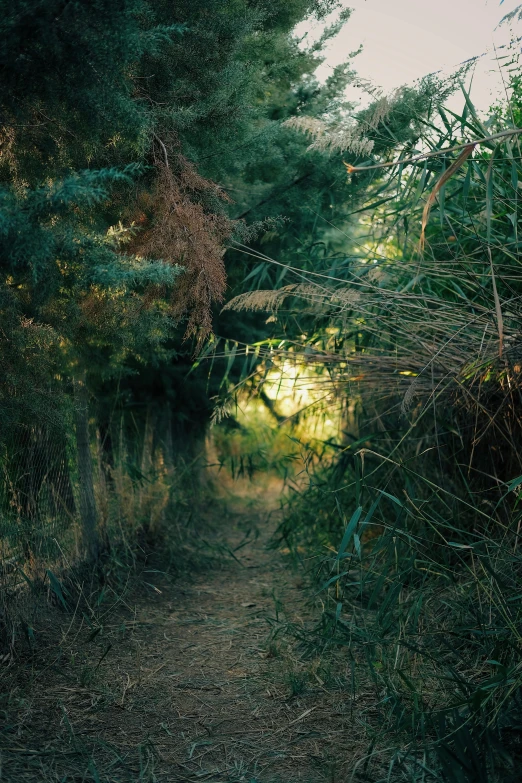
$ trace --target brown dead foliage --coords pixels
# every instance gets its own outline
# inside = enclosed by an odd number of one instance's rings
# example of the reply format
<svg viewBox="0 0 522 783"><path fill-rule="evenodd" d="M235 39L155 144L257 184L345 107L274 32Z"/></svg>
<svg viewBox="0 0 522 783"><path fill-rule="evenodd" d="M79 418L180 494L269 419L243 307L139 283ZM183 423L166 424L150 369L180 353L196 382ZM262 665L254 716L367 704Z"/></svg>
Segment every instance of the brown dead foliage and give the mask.
<svg viewBox="0 0 522 783"><path fill-rule="evenodd" d="M183 267L184 271L177 283L171 302L174 318L188 317L185 337L197 336L198 345L208 335L212 327L212 304L223 301L226 284L226 273L223 259L225 243L232 233L233 223L225 215L214 212L206 206L211 201L227 201L228 197L217 185L201 177L186 159L178 154L175 168L166 161L157 164L157 177L150 193L140 195L138 204L139 222L144 228L133 244L133 251L139 255L166 261Z"/></svg>

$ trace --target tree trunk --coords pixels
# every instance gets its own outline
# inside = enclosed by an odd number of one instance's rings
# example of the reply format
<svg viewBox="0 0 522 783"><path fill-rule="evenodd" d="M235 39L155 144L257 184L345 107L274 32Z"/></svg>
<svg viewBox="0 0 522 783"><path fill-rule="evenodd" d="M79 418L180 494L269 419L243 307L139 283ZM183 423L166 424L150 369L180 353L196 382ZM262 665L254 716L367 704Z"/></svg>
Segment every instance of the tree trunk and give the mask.
<svg viewBox="0 0 522 783"><path fill-rule="evenodd" d="M89 394L84 379L75 381L74 386L77 449L78 461L80 510L82 529L83 546L88 559L95 560L99 553L99 542L97 524L97 515L94 488L92 459L90 447L89 426Z"/></svg>
<svg viewBox="0 0 522 783"><path fill-rule="evenodd" d="M154 431L155 417L151 405L149 404L146 411L146 418L144 427L143 442L141 461L141 472L143 476L147 476L150 472L153 466L154 436Z"/></svg>
<svg viewBox="0 0 522 783"><path fill-rule="evenodd" d="M172 412L170 402L166 406L164 413L164 432L163 443L165 466L168 473L171 474L174 467L174 450L172 430Z"/></svg>
<svg viewBox="0 0 522 783"><path fill-rule="evenodd" d="M153 465L154 437L154 415L150 403L147 407L145 425L144 424L143 443L141 461L141 478L139 486L139 507L141 513L143 509L146 498L149 493L149 487L145 485L150 476ZM144 523L146 528L148 526Z"/></svg>
<svg viewBox="0 0 522 783"><path fill-rule="evenodd" d="M99 520L100 534L104 549L108 550L110 546L110 540L107 531L107 526L109 515L109 503L106 476L106 467L103 461L104 453L102 443L102 439L99 426L96 430L96 450L97 462L98 488L97 496L98 500L97 504Z"/></svg>

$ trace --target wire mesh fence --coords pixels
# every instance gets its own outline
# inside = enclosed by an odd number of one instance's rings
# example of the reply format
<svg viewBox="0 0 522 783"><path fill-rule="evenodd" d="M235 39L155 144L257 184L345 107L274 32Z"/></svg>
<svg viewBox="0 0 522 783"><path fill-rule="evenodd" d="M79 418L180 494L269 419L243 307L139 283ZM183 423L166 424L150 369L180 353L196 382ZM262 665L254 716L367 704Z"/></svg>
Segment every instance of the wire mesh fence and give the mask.
<svg viewBox="0 0 522 783"><path fill-rule="evenodd" d="M95 553L106 552L122 546L132 547L140 528L152 532L162 524L172 491L174 471L170 428L149 412L139 422L127 412L117 413L103 429L93 418L84 417L85 431L81 432L82 410L76 401L59 421L12 422L2 433L0 475L0 650L12 651L21 637L20 629L33 626L43 599L57 599L53 585L60 584L62 577ZM86 505L85 497L90 497L92 502Z"/></svg>

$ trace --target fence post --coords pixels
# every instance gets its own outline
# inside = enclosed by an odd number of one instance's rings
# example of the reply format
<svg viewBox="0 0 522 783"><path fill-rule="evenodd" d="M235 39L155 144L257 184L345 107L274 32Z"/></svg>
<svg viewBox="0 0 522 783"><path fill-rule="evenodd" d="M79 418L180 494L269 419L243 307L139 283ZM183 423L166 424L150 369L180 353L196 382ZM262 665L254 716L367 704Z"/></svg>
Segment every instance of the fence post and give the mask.
<svg viewBox="0 0 522 783"><path fill-rule="evenodd" d="M90 447L89 424L89 396L84 377L74 381L74 391L76 436L78 463L80 510L83 544L88 560L95 560L99 553L99 539L97 525L97 515L94 488L92 458Z"/></svg>

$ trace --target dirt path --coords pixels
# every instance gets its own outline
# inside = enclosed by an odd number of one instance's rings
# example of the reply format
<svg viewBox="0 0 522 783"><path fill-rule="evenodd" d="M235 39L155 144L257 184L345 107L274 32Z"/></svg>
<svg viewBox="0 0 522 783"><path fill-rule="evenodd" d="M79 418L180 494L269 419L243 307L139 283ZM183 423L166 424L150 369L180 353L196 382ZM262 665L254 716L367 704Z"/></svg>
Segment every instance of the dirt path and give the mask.
<svg viewBox="0 0 522 783"><path fill-rule="evenodd" d="M229 541L237 560L224 556L211 570L196 575L187 582L170 584L158 573L150 573L150 595L111 617L101 637L89 642L85 626L63 646L67 652L33 680L29 689L21 683L11 696L4 716L11 728L3 745L0 781L10 783L33 781L69 783L164 783L206 781L213 783L314 783L321 781L336 783L349 779L360 728L354 718L349 666L332 674L319 659L300 660L292 637L284 634L285 623L302 624L306 618L305 593L300 576L292 570L281 553L268 550L266 520L246 512L228 517Z"/></svg>

